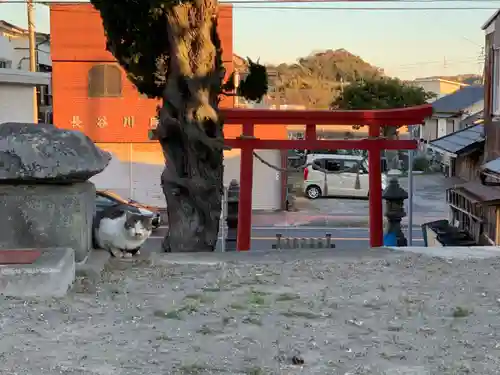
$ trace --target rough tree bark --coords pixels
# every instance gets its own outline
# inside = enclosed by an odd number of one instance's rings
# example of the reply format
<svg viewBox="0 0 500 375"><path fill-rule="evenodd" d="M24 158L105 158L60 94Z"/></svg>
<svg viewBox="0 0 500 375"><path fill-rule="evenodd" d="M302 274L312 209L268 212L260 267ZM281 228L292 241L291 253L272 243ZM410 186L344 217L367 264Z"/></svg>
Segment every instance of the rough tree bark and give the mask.
<svg viewBox="0 0 500 375"><path fill-rule="evenodd" d="M168 252L195 252L214 251L218 237L223 179L223 125L219 115L218 103L225 72L222 62L222 53L216 28L217 2L212 0L197 0L192 2L179 4L171 8L168 13L168 30L170 49L168 67L169 72L165 86L158 130L158 137L164 152L166 164L161 180L168 207L169 231L163 243L163 249Z"/></svg>

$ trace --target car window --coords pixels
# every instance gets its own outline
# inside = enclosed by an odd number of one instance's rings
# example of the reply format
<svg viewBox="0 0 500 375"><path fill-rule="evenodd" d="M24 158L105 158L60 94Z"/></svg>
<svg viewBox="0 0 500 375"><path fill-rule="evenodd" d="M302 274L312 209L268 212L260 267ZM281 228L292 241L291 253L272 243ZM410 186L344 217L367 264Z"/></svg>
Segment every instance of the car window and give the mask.
<svg viewBox="0 0 500 375"><path fill-rule="evenodd" d="M324 168L324 166L323 159L317 159L313 161L313 165L314 165L322 169Z"/></svg>
<svg viewBox="0 0 500 375"><path fill-rule="evenodd" d="M359 162L355 160L344 160L343 165L342 171L347 172L352 172L357 173L359 168Z"/></svg>
<svg viewBox="0 0 500 375"><path fill-rule="evenodd" d="M116 204L116 202L109 198L101 195L96 195L96 204L100 206L110 206Z"/></svg>
<svg viewBox="0 0 500 375"><path fill-rule="evenodd" d="M337 172L341 170L341 166L339 161L332 159L325 159L325 165L324 169L329 172Z"/></svg>

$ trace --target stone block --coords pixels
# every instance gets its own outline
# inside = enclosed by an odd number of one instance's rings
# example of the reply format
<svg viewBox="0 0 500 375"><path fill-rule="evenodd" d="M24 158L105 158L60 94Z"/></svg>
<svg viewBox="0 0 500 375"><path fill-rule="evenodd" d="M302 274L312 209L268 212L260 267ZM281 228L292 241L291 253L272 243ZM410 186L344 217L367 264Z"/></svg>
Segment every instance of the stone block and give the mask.
<svg viewBox="0 0 500 375"><path fill-rule="evenodd" d="M93 143L91 139L81 132L58 128L50 124L4 123L0 125L0 180L6 182L32 182L55 183L59 182L70 183L85 181L104 170L111 160L111 155L107 152L102 150Z"/></svg>
<svg viewBox="0 0 500 375"><path fill-rule="evenodd" d="M28 248L41 249L53 247L66 247L74 249L76 263L85 261L92 246L92 222L95 209L95 187L90 181L67 185L40 184L34 185L8 185L0 184L0 245L0 249L24 249Z"/></svg>
<svg viewBox="0 0 500 375"><path fill-rule="evenodd" d="M0 265L0 294L13 297L37 297L41 298L60 297L65 295L75 280L75 258L73 249L69 248L49 248L43 250L39 258L33 264L13 265Z"/></svg>

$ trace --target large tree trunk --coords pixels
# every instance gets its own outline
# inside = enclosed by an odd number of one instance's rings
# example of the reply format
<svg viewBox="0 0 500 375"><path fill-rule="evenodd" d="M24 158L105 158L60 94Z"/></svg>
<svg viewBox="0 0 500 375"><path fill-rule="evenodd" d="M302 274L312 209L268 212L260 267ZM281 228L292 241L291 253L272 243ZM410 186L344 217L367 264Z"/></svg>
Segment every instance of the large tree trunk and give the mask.
<svg viewBox="0 0 500 375"><path fill-rule="evenodd" d="M169 226L168 233L163 243L163 249L168 252L197 252L214 251L218 237L223 179L223 130L218 108L218 98L225 71L222 64L221 50L216 28L217 2L210 0L198 0L173 7L168 14L169 31L170 57L168 64L168 72L158 128L158 136L164 152L166 165L161 180L167 203Z"/></svg>

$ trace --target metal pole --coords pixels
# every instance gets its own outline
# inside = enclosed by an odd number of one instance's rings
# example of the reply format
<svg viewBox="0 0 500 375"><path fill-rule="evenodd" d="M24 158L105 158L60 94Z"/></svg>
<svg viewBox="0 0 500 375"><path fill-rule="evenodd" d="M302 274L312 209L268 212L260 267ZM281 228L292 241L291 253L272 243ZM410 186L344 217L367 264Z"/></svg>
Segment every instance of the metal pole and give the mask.
<svg viewBox="0 0 500 375"><path fill-rule="evenodd" d="M408 246L412 246L412 240L413 218L413 187L414 189L413 180L413 164L414 160L413 156L414 150L409 150L408 157L408 172L409 176L408 183L408 233L407 231ZM410 139L414 139L413 131L415 127L411 126L408 126L410 135Z"/></svg>
<svg viewBox="0 0 500 375"><path fill-rule="evenodd" d="M28 25L29 47L29 54L30 72L37 72L36 55L36 40L35 36L34 15L34 9L33 0L27 0L27 11ZM33 89L33 115L34 123L38 123L38 111L37 90L36 85Z"/></svg>
<svg viewBox="0 0 500 375"><path fill-rule="evenodd" d="M223 186L223 198L222 205L223 203L222 213L221 228L220 226L221 232L221 251L224 252L226 251L225 243L226 241L226 223L227 217L228 203L227 205L228 199L228 188L225 186Z"/></svg>

